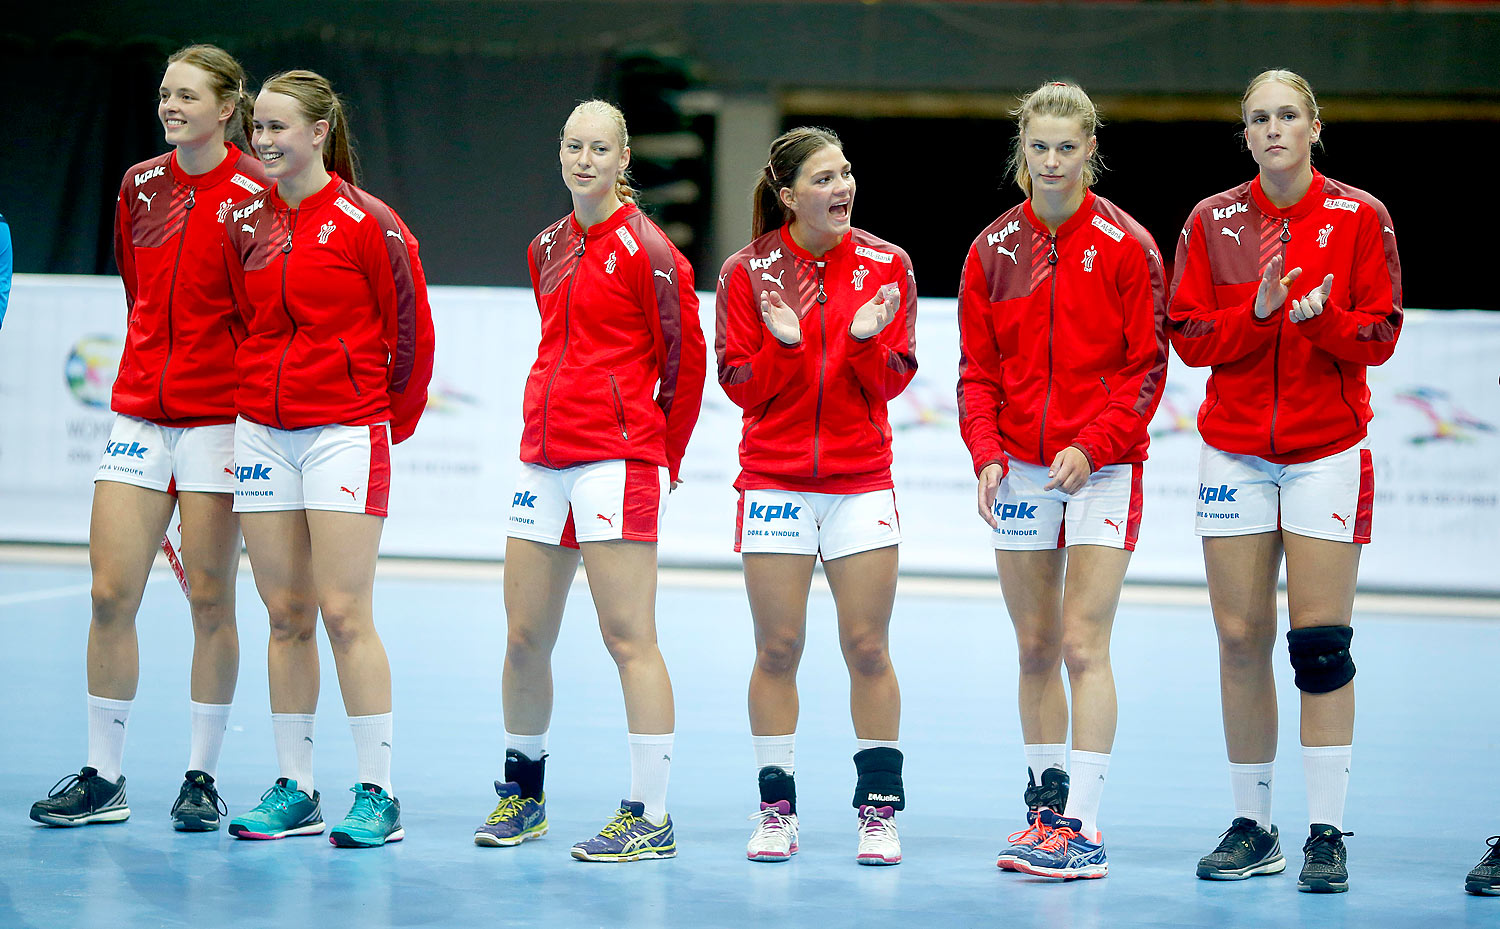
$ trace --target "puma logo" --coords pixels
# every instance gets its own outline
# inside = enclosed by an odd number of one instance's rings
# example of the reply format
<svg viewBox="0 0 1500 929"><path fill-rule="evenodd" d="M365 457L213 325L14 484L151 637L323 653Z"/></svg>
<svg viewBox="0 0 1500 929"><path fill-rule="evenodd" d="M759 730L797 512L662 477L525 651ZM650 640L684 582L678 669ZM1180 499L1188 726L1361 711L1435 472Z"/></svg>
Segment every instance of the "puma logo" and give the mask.
<svg viewBox="0 0 1500 929"><path fill-rule="evenodd" d="M314 740L310 737L305 736L303 740L312 745Z"/></svg>
<svg viewBox="0 0 1500 929"><path fill-rule="evenodd" d="M228 467L223 468L224 473L229 474L233 476L235 473L233 469Z"/></svg>
<svg viewBox="0 0 1500 929"><path fill-rule="evenodd" d="M1268 779L1267 781L1257 781L1257 786L1266 788L1267 790L1271 790L1271 783Z"/></svg>
<svg viewBox="0 0 1500 929"><path fill-rule="evenodd" d="M653 269L653 276L658 276L664 278L668 284L672 284L672 275L676 268L671 268L664 272L660 270Z"/></svg>
<svg viewBox="0 0 1500 929"><path fill-rule="evenodd" d="M112 723L121 725L123 729L126 725L123 719L115 718Z"/></svg>
<svg viewBox="0 0 1500 929"><path fill-rule="evenodd" d="M1108 525L1113 528L1114 528L1118 535L1120 533L1121 529L1120 525L1116 522L1110 519L1106 518L1103 521Z"/></svg>
<svg viewBox="0 0 1500 929"><path fill-rule="evenodd" d="M1014 265L1018 263L1015 253L1019 246L1017 246L1007 249L997 244L997 253L1002 254L1011 259Z"/></svg>
<svg viewBox="0 0 1500 929"><path fill-rule="evenodd" d="M774 283L779 287L784 286L782 281L785 271L784 269L774 277L767 272L761 272L761 280Z"/></svg>
<svg viewBox="0 0 1500 929"><path fill-rule="evenodd" d="M664 754L662 760L667 762L671 762L671 756L668 754Z"/></svg>
<svg viewBox="0 0 1500 929"><path fill-rule="evenodd" d="M613 516L607 517L602 514L596 514L596 518L607 523L613 528Z"/></svg>
<svg viewBox="0 0 1500 929"><path fill-rule="evenodd" d="M391 744L389 742L383 741L380 744L380 745L387 748L391 748Z"/></svg>
<svg viewBox="0 0 1500 929"><path fill-rule="evenodd" d="M404 238L398 230L390 229L384 231L387 237L393 237L404 243Z"/></svg>
<svg viewBox="0 0 1500 929"><path fill-rule="evenodd" d="M255 225L241 224L242 231L246 232L253 236L255 236L258 225L258 220Z"/></svg>
<svg viewBox="0 0 1500 929"><path fill-rule="evenodd" d="M353 500L357 501L357 495L355 490L352 490L344 486L340 486L340 491L344 492L349 494Z"/></svg>
<svg viewBox="0 0 1500 929"><path fill-rule="evenodd" d="M1347 528L1347 517L1343 517L1336 513L1333 513L1331 517L1339 521L1342 527Z"/></svg>
<svg viewBox="0 0 1500 929"><path fill-rule="evenodd" d="M1225 227L1221 227L1220 231L1222 235L1233 237L1237 244L1240 244L1240 235L1244 229L1244 225L1242 225L1236 230L1232 231Z"/></svg>
<svg viewBox="0 0 1500 929"><path fill-rule="evenodd" d="M881 519L877 519L877 524L889 528L893 528L892 524L885 520Z"/></svg>
<svg viewBox="0 0 1500 929"><path fill-rule="evenodd" d="M160 193L153 193L149 198L144 193L138 192L137 197L147 205L148 212L151 210L154 198Z"/></svg>

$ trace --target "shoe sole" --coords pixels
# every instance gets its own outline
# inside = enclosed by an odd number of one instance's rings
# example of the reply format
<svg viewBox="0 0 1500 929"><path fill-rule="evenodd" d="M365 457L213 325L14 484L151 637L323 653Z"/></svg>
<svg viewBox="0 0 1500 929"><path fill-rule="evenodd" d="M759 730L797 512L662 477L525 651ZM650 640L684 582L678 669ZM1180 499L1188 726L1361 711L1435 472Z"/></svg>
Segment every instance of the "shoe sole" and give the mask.
<svg viewBox="0 0 1500 929"><path fill-rule="evenodd" d="M1483 880L1467 881L1465 885L1466 892L1476 895L1500 896L1500 886Z"/></svg>
<svg viewBox="0 0 1500 929"><path fill-rule="evenodd" d="M574 859L582 861L602 863L620 863L641 860L664 859L675 858L677 853L675 846L668 850L659 850L643 851L622 855L598 855L589 853L575 846L570 853Z"/></svg>
<svg viewBox="0 0 1500 929"><path fill-rule="evenodd" d="M1199 879L1225 881L1235 881L1244 880L1254 876L1265 876L1282 873L1286 868L1285 857L1279 857L1272 861L1259 862L1241 869L1217 869L1200 864L1196 872Z"/></svg>
<svg viewBox="0 0 1500 929"><path fill-rule="evenodd" d="M1080 869L1053 869L1039 867L1024 861L1019 861L1015 870L1034 876L1058 880L1097 879L1106 877L1108 873L1108 865L1095 865Z"/></svg>
<svg viewBox="0 0 1500 929"><path fill-rule="evenodd" d="M71 817L31 810L30 819L41 824L54 827L73 827L86 825L125 822L130 816L132 811L128 807L107 810Z"/></svg>
<svg viewBox="0 0 1500 929"><path fill-rule="evenodd" d="M861 865L874 866L886 866L897 865L901 863L902 859L900 855L893 857L888 857L881 855L857 855L856 862Z"/></svg>
<svg viewBox="0 0 1500 929"><path fill-rule="evenodd" d="M1299 878L1298 891L1312 893L1343 893L1348 891L1348 882L1333 882L1315 879L1307 880Z"/></svg>
<svg viewBox="0 0 1500 929"><path fill-rule="evenodd" d="M398 828L390 834L377 840L358 837L353 836L346 832L335 830L329 835L329 843L335 847L348 848L367 848L380 847L386 844L401 841L404 837L404 828Z"/></svg>
<svg viewBox="0 0 1500 929"><path fill-rule="evenodd" d="M481 831L475 831L474 842L477 846L486 847L513 847L526 841L540 838L548 832L548 828L545 824L537 828L527 831L510 838L503 838Z"/></svg>
<svg viewBox="0 0 1500 929"><path fill-rule="evenodd" d="M761 862L780 862L788 860L799 851L798 845L794 842L787 852L763 851L753 852L747 851L747 860Z"/></svg>
<svg viewBox="0 0 1500 929"><path fill-rule="evenodd" d="M326 828L326 823L320 822L305 825L281 832L272 834L255 832L232 822L228 829L228 833L237 839L256 840L275 840L290 837L321 834Z"/></svg>
<svg viewBox="0 0 1500 929"><path fill-rule="evenodd" d="M220 827L220 820L216 818L212 820L208 820L197 817L173 818L173 829L180 832L204 832L217 831Z"/></svg>

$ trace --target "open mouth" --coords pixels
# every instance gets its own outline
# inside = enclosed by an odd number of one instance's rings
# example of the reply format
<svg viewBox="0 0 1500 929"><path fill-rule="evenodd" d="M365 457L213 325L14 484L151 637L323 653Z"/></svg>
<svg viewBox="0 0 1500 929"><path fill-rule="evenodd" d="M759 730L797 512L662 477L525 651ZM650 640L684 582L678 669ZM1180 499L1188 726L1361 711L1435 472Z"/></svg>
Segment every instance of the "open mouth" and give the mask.
<svg viewBox="0 0 1500 929"><path fill-rule="evenodd" d="M168 117L164 122L165 127L169 129L183 128L187 125L186 121L180 118L172 117Z"/></svg>
<svg viewBox="0 0 1500 929"><path fill-rule="evenodd" d="M260 159L265 166L270 166L279 162L284 157L283 153L262 151L259 155Z"/></svg>
<svg viewBox="0 0 1500 929"><path fill-rule="evenodd" d="M845 202L832 205L829 209L829 213L832 218L837 221L847 221L850 215L851 203Z"/></svg>

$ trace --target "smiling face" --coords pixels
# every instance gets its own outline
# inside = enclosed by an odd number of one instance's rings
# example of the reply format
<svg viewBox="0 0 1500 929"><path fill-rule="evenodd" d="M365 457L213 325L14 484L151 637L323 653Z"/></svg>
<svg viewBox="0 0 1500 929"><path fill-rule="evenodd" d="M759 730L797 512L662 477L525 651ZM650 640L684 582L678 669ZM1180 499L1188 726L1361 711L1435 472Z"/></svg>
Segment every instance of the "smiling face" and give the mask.
<svg viewBox="0 0 1500 929"><path fill-rule="evenodd" d="M1312 116L1307 99L1303 93L1288 84L1272 80L1257 86L1244 100L1245 139L1253 157L1264 173L1277 174L1294 174L1309 169L1312 145L1317 141L1321 131L1321 123Z"/></svg>
<svg viewBox="0 0 1500 929"><path fill-rule="evenodd" d="M561 172L566 185L575 199L596 200L615 194L617 182L627 169L630 161L630 149L621 145L619 129L610 117L600 112L579 111L574 114L565 125L560 142L559 156Z"/></svg>
<svg viewBox="0 0 1500 929"><path fill-rule="evenodd" d="M164 74L158 95L158 117L164 129L166 143L176 146L201 144L212 139L222 139L225 127L234 110L232 101L220 102L212 91L213 80L206 70L179 60L169 65Z"/></svg>
<svg viewBox="0 0 1500 929"><path fill-rule="evenodd" d="M1031 195L1066 200L1082 194L1086 169L1097 144L1094 137L1087 135L1080 119L1046 115L1035 115L1028 120L1022 136L1022 148L1031 182Z"/></svg>
<svg viewBox="0 0 1500 929"><path fill-rule="evenodd" d="M792 229L795 240L814 251L829 247L841 240L850 231L852 210L856 186L851 166L840 147L827 145L810 155L799 168L791 186L778 190L781 202L793 215Z"/></svg>
<svg viewBox="0 0 1500 929"><path fill-rule="evenodd" d="M283 181L300 176L315 164L323 165L322 148L328 137L329 123L325 120L309 121L296 99L286 94L263 91L255 101L252 147L272 180Z"/></svg>

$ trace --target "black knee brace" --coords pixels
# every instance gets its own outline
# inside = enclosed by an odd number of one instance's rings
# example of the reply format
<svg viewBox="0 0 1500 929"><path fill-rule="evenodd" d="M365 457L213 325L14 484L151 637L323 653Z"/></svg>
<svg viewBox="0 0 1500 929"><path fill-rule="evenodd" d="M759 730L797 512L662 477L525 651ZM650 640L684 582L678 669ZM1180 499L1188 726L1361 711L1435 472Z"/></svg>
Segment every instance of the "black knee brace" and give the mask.
<svg viewBox="0 0 1500 929"><path fill-rule="evenodd" d="M513 749L507 749L504 767L506 780L519 785L521 798L541 799L543 795L544 774L546 754L535 760L528 758L525 754Z"/></svg>
<svg viewBox="0 0 1500 929"><path fill-rule="evenodd" d="M789 805L791 814L796 812L796 793L794 777L779 766L767 766L760 769L758 776L761 803L773 804L784 799Z"/></svg>
<svg viewBox="0 0 1500 929"><path fill-rule="evenodd" d="M853 802L855 808L866 806L880 807L888 806L897 811L904 809L904 788L902 778L903 755L899 750L886 747L878 747L857 752L854 757L857 773L857 781Z"/></svg>
<svg viewBox="0 0 1500 929"><path fill-rule="evenodd" d="M1295 673L1295 685L1305 693L1322 694L1338 690L1354 678L1356 671L1349 649L1352 638L1352 627L1344 625L1291 629L1287 634L1291 663Z"/></svg>

